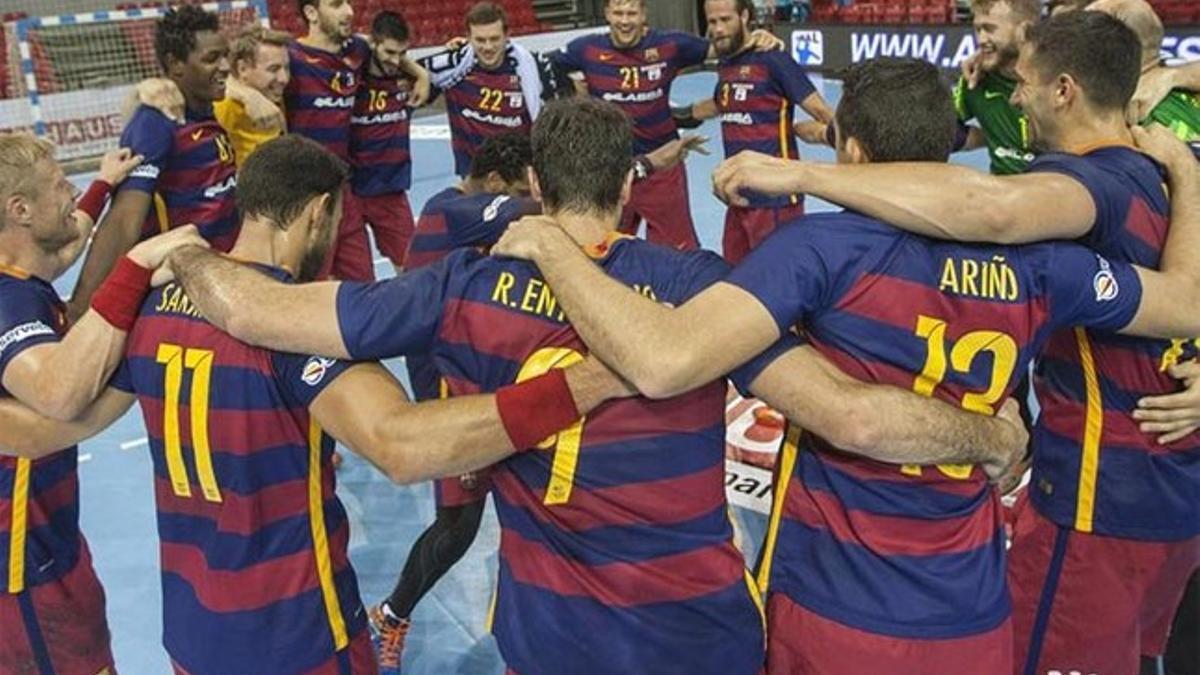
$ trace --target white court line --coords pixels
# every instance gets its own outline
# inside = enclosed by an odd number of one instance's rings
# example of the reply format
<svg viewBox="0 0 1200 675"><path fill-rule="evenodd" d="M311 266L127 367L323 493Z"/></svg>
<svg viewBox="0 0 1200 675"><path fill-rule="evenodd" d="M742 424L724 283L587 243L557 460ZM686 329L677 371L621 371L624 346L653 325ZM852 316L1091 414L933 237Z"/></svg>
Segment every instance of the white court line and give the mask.
<svg viewBox="0 0 1200 675"><path fill-rule="evenodd" d="M145 445L148 445L148 438L144 437L141 438L121 443L119 447L122 450L128 450Z"/></svg>

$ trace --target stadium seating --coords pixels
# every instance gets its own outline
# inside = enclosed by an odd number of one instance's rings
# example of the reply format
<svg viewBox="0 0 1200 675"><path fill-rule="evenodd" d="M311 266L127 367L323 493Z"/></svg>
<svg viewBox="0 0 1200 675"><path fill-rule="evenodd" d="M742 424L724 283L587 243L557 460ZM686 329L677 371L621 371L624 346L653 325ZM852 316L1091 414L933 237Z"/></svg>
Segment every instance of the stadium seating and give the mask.
<svg viewBox="0 0 1200 675"><path fill-rule="evenodd" d="M1169 25L1176 24L1184 24L1200 22L1200 4L1194 0L1149 0L1165 24Z"/></svg>
<svg viewBox="0 0 1200 675"><path fill-rule="evenodd" d="M815 23L892 24L944 24L954 21L953 0L877 0L866 2L858 2L842 7L832 0L816 0L810 20ZM1191 0L1178 0L1186 3Z"/></svg>
<svg viewBox="0 0 1200 675"><path fill-rule="evenodd" d="M465 34L464 16L473 4L475 0L442 0L436 3L425 0L358 0L355 5L356 12L354 26L357 32L368 32L371 20L377 12L384 10L397 11L404 15L413 29L413 46L426 46L443 44L451 38ZM515 35L529 34L552 29L547 25L543 25L536 16L531 0L498 0L508 14L510 32ZM280 29L295 33L304 32L304 23L294 0L270 0L268 3L272 24Z"/></svg>

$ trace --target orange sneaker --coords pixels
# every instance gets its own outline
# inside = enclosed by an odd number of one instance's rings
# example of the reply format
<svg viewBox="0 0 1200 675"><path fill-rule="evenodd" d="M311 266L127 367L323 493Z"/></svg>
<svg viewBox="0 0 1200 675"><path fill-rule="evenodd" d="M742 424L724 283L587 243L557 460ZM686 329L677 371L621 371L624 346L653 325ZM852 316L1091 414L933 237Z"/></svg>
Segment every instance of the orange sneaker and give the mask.
<svg viewBox="0 0 1200 675"><path fill-rule="evenodd" d="M401 657L407 634L411 627L411 619L396 619L387 614L382 604L369 609L368 614L372 632L372 639L375 644L380 675L400 675Z"/></svg>

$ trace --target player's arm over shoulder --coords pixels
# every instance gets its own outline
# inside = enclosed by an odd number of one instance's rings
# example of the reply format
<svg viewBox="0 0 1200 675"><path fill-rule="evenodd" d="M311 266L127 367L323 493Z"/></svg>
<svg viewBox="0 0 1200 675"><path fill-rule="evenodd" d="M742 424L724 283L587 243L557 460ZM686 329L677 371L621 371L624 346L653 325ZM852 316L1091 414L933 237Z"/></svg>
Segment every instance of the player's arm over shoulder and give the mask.
<svg viewBox="0 0 1200 675"><path fill-rule="evenodd" d="M124 414L135 401L132 394L110 388L76 418L66 422L42 416L13 398L0 398L0 454L33 459L44 457L87 440L104 430Z"/></svg>
<svg viewBox="0 0 1200 675"><path fill-rule="evenodd" d="M238 339L253 345L299 353L321 354L342 359L350 356L338 330L337 307L338 282L319 282L303 284L285 284L247 266L200 247L185 247L175 251L170 258L171 268L191 299L209 322Z"/></svg>
<svg viewBox="0 0 1200 675"><path fill-rule="evenodd" d="M993 176L961 165L927 162L902 162L870 164L820 164L798 163L787 169L794 174L790 191L812 194L924 236L953 240L1016 243L1082 236L1091 229L1097 218L1097 207L1088 188L1072 176L1047 171L1013 176Z"/></svg>
<svg viewBox="0 0 1200 675"><path fill-rule="evenodd" d="M991 476L1000 476L1023 455L1028 436L1019 420L1001 419L962 410L945 402L888 385L870 384L852 378L810 346L800 346L788 336L758 359L756 367L733 377L743 391L749 378L748 390L782 413L791 423L815 433L839 449L883 462L898 464L982 464Z"/></svg>
<svg viewBox="0 0 1200 675"><path fill-rule="evenodd" d="M538 438L562 430L605 400L634 393L597 359L589 358L582 363L505 388L501 392L449 398L415 404L409 402L403 389L384 367L370 362L351 365L328 363L330 381L306 402L313 416L330 434L364 457L397 483L409 483L447 475L457 475L493 464L536 440L514 441L514 434L527 423L518 421L527 415L536 420L528 435ZM564 389L544 386L547 382L560 380ZM572 400L572 407L563 409L564 397ZM301 372L301 376L314 370L306 367Z"/></svg>

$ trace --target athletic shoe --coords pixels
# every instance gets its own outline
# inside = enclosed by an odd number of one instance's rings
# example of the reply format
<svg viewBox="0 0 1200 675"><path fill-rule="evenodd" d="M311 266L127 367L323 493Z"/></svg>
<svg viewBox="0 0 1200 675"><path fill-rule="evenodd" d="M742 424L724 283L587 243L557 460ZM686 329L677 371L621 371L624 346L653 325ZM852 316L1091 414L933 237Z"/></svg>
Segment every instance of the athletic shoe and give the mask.
<svg viewBox="0 0 1200 675"><path fill-rule="evenodd" d="M411 619L397 619L393 617L386 611L385 606L381 604L371 608L368 613L372 634L372 641L375 645L380 675L400 675L401 657L406 637L411 627Z"/></svg>

